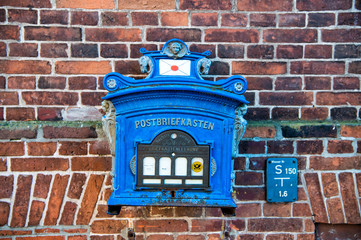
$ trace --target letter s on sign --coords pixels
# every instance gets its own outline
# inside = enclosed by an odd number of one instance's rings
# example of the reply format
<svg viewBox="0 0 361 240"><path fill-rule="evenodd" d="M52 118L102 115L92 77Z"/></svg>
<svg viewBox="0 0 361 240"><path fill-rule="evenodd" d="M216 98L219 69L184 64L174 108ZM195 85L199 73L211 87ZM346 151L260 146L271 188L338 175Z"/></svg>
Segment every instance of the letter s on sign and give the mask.
<svg viewBox="0 0 361 240"><path fill-rule="evenodd" d="M282 172L282 168L281 170L282 166L280 165L276 165L275 167L276 171L276 174L281 174Z"/></svg>

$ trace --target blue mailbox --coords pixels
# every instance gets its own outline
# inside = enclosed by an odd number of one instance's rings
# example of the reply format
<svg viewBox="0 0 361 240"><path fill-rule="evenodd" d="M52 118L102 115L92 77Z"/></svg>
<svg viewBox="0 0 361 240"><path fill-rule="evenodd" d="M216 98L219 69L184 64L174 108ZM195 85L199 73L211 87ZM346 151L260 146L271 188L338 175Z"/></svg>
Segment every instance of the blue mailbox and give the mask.
<svg viewBox="0 0 361 240"><path fill-rule="evenodd" d="M113 192L108 202L108 214L118 214L122 206L190 206L221 207L224 213L232 213L236 206L232 198L233 167L232 154L236 152L238 144L244 133L247 122L243 118L248 102L243 95L247 88L247 81L241 76L233 76L227 79L214 82L205 80L200 76L207 73L212 62L205 57L211 55L209 51L201 53L190 52L186 44L178 39L172 39L166 43L161 51L139 50L145 55L138 60L142 71L149 74L145 79L138 80L115 73L110 73L105 76L103 83L109 93L104 97L103 106L106 113L103 119L103 127L109 139L113 156Z"/></svg>

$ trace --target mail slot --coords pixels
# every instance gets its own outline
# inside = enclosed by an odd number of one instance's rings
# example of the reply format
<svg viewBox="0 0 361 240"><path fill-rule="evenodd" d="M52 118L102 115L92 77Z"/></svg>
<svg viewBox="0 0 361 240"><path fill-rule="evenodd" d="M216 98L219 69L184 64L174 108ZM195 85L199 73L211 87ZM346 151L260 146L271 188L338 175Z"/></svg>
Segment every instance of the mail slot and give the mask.
<svg viewBox="0 0 361 240"><path fill-rule="evenodd" d="M190 52L187 45L179 39L172 39L165 43L161 51L140 50L145 55L139 59L140 69L148 74L146 78L136 80L118 73L108 73L103 80L104 87L110 92L104 97L103 106L105 113L103 120L103 128L109 140L113 157L113 192L108 202L108 214L118 214L122 206L191 206L220 207L225 213L237 207L232 199L233 165L233 156L242 137L247 123L243 116L246 112L247 101L243 95L247 88L247 81L241 76L235 76L214 82L202 79L202 75L207 74L211 63L206 57L210 55L209 51L201 53Z"/></svg>

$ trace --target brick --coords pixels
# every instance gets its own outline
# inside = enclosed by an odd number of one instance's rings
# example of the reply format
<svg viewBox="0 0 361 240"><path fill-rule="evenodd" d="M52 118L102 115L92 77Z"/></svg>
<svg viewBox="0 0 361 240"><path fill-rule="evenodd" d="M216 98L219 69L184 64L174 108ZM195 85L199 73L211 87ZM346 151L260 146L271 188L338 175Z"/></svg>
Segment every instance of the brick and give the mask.
<svg viewBox="0 0 361 240"><path fill-rule="evenodd" d="M32 139L36 138L37 134L37 128L26 128L20 127L17 129L0 129L0 139L9 139L11 140L25 138ZM0 95L1 97L1 93Z"/></svg>
<svg viewBox="0 0 361 240"><path fill-rule="evenodd" d="M276 130L274 126L247 126L246 132L245 133L244 138L252 138L256 137L261 138L274 138L276 135Z"/></svg>
<svg viewBox="0 0 361 240"><path fill-rule="evenodd" d="M27 145L28 154L32 156L53 156L57 148L57 143L55 142L29 142Z"/></svg>
<svg viewBox="0 0 361 240"><path fill-rule="evenodd" d="M259 27L275 27L276 25L276 15L274 14L250 14L250 26Z"/></svg>
<svg viewBox="0 0 361 240"><path fill-rule="evenodd" d="M72 202L69 202L68 200L64 206L64 208L62 212L62 216L60 221L59 224L64 225L73 225L74 220L75 216L75 213L77 209L77 204Z"/></svg>
<svg viewBox="0 0 361 240"><path fill-rule="evenodd" d="M127 13L119 12L103 12L101 16L102 18L102 24L105 26L127 26L128 24L128 17Z"/></svg>
<svg viewBox="0 0 361 240"><path fill-rule="evenodd" d="M44 134L44 138L96 138L97 136L96 130L94 126L86 127L59 127L45 126L43 129Z"/></svg>
<svg viewBox="0 0 361 240"><path fill-rule="evenodd" d="M234 159L234 170L245 170L246 166L246 159L242 157L238 157Z"/></svg>
<svg viewBox="0 0 361 240"><path fill-rule="evenodd" d="M186 12L161 12L161 25L164 26L188 26L188 13Z"/></svg>
<svg viewBox="0 0 361 240"><path fill-rule="evenodd" d="M327 157L315 156L311 156L310 159L310 168L314 169L315 170L342 170L357 169L361 169L361 157L357 156L353 157Z"/></svg>
<svg viewBox="0 0 361 240"><path fill-rule="evenodd" d="M274 57L273 54L274 51L273 46L269 45L249 45L247 49L247 54L248 58L267 59L271 59Z"/></svg>
<svg viewBox="0 0 361 240"><path fill-rule="evenodd" d="M179 235L177 238L177 240L190 240L188 239L197 240L203 240L206 238L202 235ZM173 236L172 235L170 239L169 237L169 239L173 240ZM154 238L157 239L162 239L160 238Z"/></svg>
<svg viewBox="0 0 361 240"><path fill-rule="evenodd" d="M358 141L357 144L357 153L361 153L361 141Z"/></svg>
<svg viewBox="0 0 361 240"><path fill-rule="evenodd" d="M12 158L11 161L12 165L11 166L11 170L14 171L26 172L37 171L64 171L68 169L69 168L68 163L68 159L64 158Z"/></svg>
<svg viewBox="0 0 361 240"><path fill-rule="evenodd" d="M351 62L349 65L349 73L361 74L361 61L356 61L358 62Z"/></svg>
<svg viewBox="0 0 361 240"><path fill-rule="evenodd" d="M344 9L345 10L351 8L352 2L351 0L336 0L332 1L322 0L297 0L296 6L298 10L305 11L319 11L336 10L340 10Z"/></svg>
<svg viewBox="0 0 361 240"><path fill-rule="evenodd" d="M72 176L71 181L69 187L67 196L70 198L75 199L80 199L86 179L87 178L85 174L75 173Z"/></svg>
<svg viewBox="0 0 361 240"><path fill-rule="evenodd" d="M158 25L158 14L154 12L132 12L131 15L133 26L151 25L155 26Z"/></svg>
<svg viewBox="0 0 361 240"><path fill-rule="evenodd" d="M330 90L331 88L331 78L329 77L305 77L305 89L308 90Z"/></svg>
<svg viewBox="0 0 361 240"><path fill-rule="evenodd" d="M106 155L110 154L110 150L108 141L97 141L93 142L90 142L89 149L89 154Z"/></svg>
<svg viewBox="0 0 361 240"><path fill-rule="evenodd" d="M221 58L243 58L244 56L244 47L241 45L235 45L222 44L218 45L218 53L217 55Z"/></svg>
<svg viewBox="0 0 361 240"><path fill-rule="evenodd" d="M27 235L32 234L32 231L30 230L0 230L0 236L7 236L22 235Z"/></svg>
<svg viewBox="0 0 361 240"><path fill-rule="evenodd" d="M288 138L320 138L324 137L333 138L337 137L337 130L335 126L331 125L312 125L286 126L282 125L281 128L283 137Z"/></svg>
<svg viewBox="0 0 361 240"><path fill-rule="evenodd" d="M99 21L98 13L96 12L90 12L83 11L79 12L71 12L71 24L74 25L81 25L94 26L98 25L98 19Z"/></svg>
<svg viewBox="0 0 361 240"><path fill-rule="evenodd" d="M266 77L249 77L247 78L248 84L248 90L272 90L273 86L273 82L272 78Z"/></svg>
<svg viewBox="0 0 361 240"><path fill-rule="evenodd" d="M316 94L316 104L321 105L359 105L361 102L361 94L358 92L344 92L340 93L334 92L320 92Z"/></svg>
<svg viewBox="0 0 361 240"><path fill-rule="evenodd" d="M277 47L277 58L284 59L293 59L302 58L303 54L303 48L302 46L286 45L281 45Z"/></svg>
<svg viewBox="0 0 361 240"><path fill-rule="evenodd" d="M325 74L329 75L334 74L344 74L345 72L345 63L343 62L339 62L317 61L297 61L291 63L291 74Z"/></svg>
<svg viewBox="0 0 361 240"><path fill-rule="evenodd" d="M77 90L90 89L94 90L96 89L96 85L97 79L94 77L80 76L82 77L69 77L68 82L70 91L71 90Z"/></svg>
<svg viewBox="0 0 361 240"><path fill-rule="evenodd" d="M357 1L355 3L355 8L361 10L361 3Z"/></svg>
<svg viewBox="0 0 361 240"><path fill-rule="evenodd" d="M128 220L96 220L90 225L91 229L91 232L97 234L95 233L102 234L119 234L123 229L129 225ZM147 221L145 220L137 220L140 221Z"/></svg>
<svg viewBox="0 0 361 240"><path fill-rule="evenodd" d="M257 203L243 203L239 205L237 205L236 214L236 216L240 218L249 217L258 217L262 215L261 204Z"/></svg>
<svg viewBox="0 0 361 240"><path fill-rule="evenodd" d="M312 215L310 207L308 203L294 203L293 206L293 217L311 217Z"/></svg>
<svg viewBox="0 0 361 240"><path fill-rule="evenodd" d="M292 105L296 106L301 105L311 105L313 100L313 98L312 93L306 92L261 92L259 95L259 101L261 105L277 105L281 106L288 105Z"/></svg>
<svg viewBox="0 0 361 240"><path fill-rule="evenodd" d="M33 108L7 108L6 115L6 120L9 121L28 121L35 120L35 112Z"/></svg>
<svg viewBox="0 0 361 240"><path fill-rule="evenodd" d="M3 226L8 224L8 220L10 211L10 204L5 202L0 202L0 213L2 217L0 219L0 226Z"/></svg>
<svg viewBox="0 0 361 240"><path fill-rule="evenodd" d="M108 58L127 58L128 56L128 49L126 45L124 44L102 44L101 47L101 57Z"/></svg>
<svg viewBox="0 0 361 240"><path fill-rule="evenodd" d="M8 77L8 89L35 89L36 84L35 77L16 76L12 77Z"/></svg>
<svg viewBox="0 0 361 240"><path fill-rule="evenodd" d="M342 45L336 45L335 48L335 58L360 58L361 56L361 45L355 45L357 44L350 45L352 44L344 44Z"/></svg>
<svg viewBox="0 0 361 240"><path fill-rule="evenodd" d="M332 58L332 46L330 45L306 45L305 50L305 58Z"/></svg>
<svg viewBox="0 0 361 240"><path fill-rule="evenodd" d="M61 155L86 155L87 153L87 142L60 142L59 153Z"/></svg>
<svg viewBox="0 0 361 240"><path fill-rule="evenodd" d="M211 220L207 219L193 219L191 223L191 231L194 232L206 232L221 231L222 227L222 220L214 219Z"/></svg>
<svg viewBox="0 0 361 240"><path fill-rule="evenodd" d="M326 202L328 210L330 222L332 224L340 224L345 223L344 216L342 205L340 198L333 198L331 199L327 199Z"/></svg>
<svg viewBox="0 0 361 240"><path fill-rule="evenodd" d="M78 95L77 93L65 92L42 92L38 91L40 92L24 92L22 93L22 97L26 104L31 105L76 105L78 101Z"/></svg>
<svg viewBox="0 0 361 240"><path fill-rule="evenodd" d="M13 209L12 219L11 220L10 227L14 228L15 227L24 227L26 222L28 209L29 205L30 194L32 181L32 175L28 176L20 175L19 177L18 175L17 187Z"/></svg>
<svg viewBox="0 0 361 240"><path fill-rule="evenodd" d="M264 201L265 199L265 188L261 187L248 187L246 188L234 188L234 189L236 192L236 199L238 199L240 201L251 201L260 200Z"/></svg>
<svg viewBox="0 0 361 240"><path fill-rule="evenodd" d="M361 13L357 12L352 12L348 13L339 13L338 16L338 25L342 25L357 26L361 26L361 20L360 22L361 17Z"/></svg>
<svg viewBox="0 0 361 240"><path fill-rule="evenodd" d="M149 41L165 42L172 38L176 38L181 39L186 42L200 42L201 40L201 31L200 29L188 28L177 29L165 28L151 28L146 30L146 40Z"/></svg>
<svg viewBox="0 0 361 240"><path fill-rule="evenodd" d="M308 16L309 16L308 21L308 27L325 27L335 25L335 14L333 13L309 13Z"/></svg>
<svg viewBox="0 0 361 240"><path fill-rule="evenodd" d="M148 235L147 240L155 240L159 239L166 240L172 240L174 239L173 235L157 234L153 234L155 235ZM177 239L179 238L179 240L181 236L180 235Z"/></svg>
<svg viewBox="0 0 361 240"><path fill-rule="evenodd" d="M0 25L0 39L11 40L11 39L15 40L19 40L19 36L20 36L19 32L20 30L19 26L7 25Z"/></svg>
<svg viewBox="0 0 361 240"><path fill-rule="evenodd" d="M291 11L293 6L292 2L285 0L273 0L265 2L260 2L256 0L239 0L237 6L239 11Z"/></svg>
<svg viewBox="0 0 361 240"><path fill-rule="evenodd" d="M0 156L20 156L24 155L24 142L0 142Z"/></svg>
<svg viewBox="0 0 361 240"><path fill-rule="evenodd" d="M273 108L271 113L272 119L277 120L298 120L299 118L299 110L296 108Z"/></svg>
<svg viewBox="0 0 361 240"><path fill-rule="evenodd" d="M38 48L37 44L33 43L10 43L9 46L10 47L10 51L9 56L20 57L37 57L38 55Z"/></svg>
<svg viewBox="0 0 361 240"><path fill-rule="evenodd" d="M6 57L7 55L7 48L6 43L0 42L0 56L2 57ZM0 84L1 86L3 85L1 84Z"/></svg>
<svg viewBox="0 0 361 240"><path fill-rule="evenodd" d="M60 230L58 229L48 228L44 228L42 229L35 229L35 233L60 233Z"/></svg>
<svg viewBox="0 0 361 240"><path fill-rule="evenodd" d="M238 42L249 43L257 43L259 40L258 34L259 35L258 31L254 29L249 30L243 29L206 29L205 32L205 41L208 42L233 42L240 43Z"/></svg>
<svg viewBox="0 0 361 240"><path fill-rule="evenodd" d="M248 222L248 231L253 232L263 232L280 231L293 232L297 232L302 231L303 227L303 222L301 218L291 218L287 219L273 218L260 218L256 219L249 219Z"/></svg>
<svg viewBox="0 0 361 240"><path fill-rule="evenodd" d="M361 29L345 29L329 30L325 29L321 31L322 35L322 41L327 42L360 42L361 40Z"/></svg>
<svg viewBox="0 0 361 240"><path fill-rule="evenodd" d="M290 234L269 234L268 236L267 234L266 240L293 240L294 238L294 236Z"/></svg>
<svg viewBox="0 0 361 240"><path fill-rule="evenodd" d="M130 57L133 58L139 58L144 55L140 53L140 49L143 48L144 48L149 51L153 51L157 50L157 45L153 44L131 44L130 47Z"/></svg>
<svg viewBox="0 0 361 240"><path fill-rule="evenodd" d="M13 74L50 74L51 72L51 66L50 62L46 61L26 60L0 60L0 73Z"/></svg>
<svg viewBox="0 0 361 240"><path fill-rule="evenodd" d="M310 154L321 154L323 151L323 144L322 140L304 140L302 141L297 141L297 154L307 155Z"/></svg>
<svg viewBox="0 0 361 240"><path fill-rule="evenodd" d="M68 45L67 44L59 43L42 43L41 46L40 56L42 57L49 58L55 58L68 57L67 51L68 47Z"/></svg>
<svg viewBox="0 0 361 240"><path fill-rule="evenodd" d="M263 141L258 142L256 141L241 141L239 145L239 153L242 154L256 154L265 153L265 142Z"/></svg>
<svg viewBox="0 0 361 240"><path fill-rule="evenodd" d="M349 224L359 224L361 223L361 219L359 211L357 211L358 207L358 205L356 195L354 190L355 188L353 177L353 173L351 173L347 172L347 173L344 172L339 174L340 189L344 206L344 209L346 218L346 222ZM361 159L358 159L358 162L361 163Z"/></svg>
<svg viewBox="0 0 361 240"><path fill-rule="evenodd" d="M17 237L17 240L32 240L36 239L37 240L45 240L49 239L49 236L38 236L36 237ZM51 239L54 240L65 240L65 236L51 236Z"/></svg>
<svg viewBox="0 0 361 240"><path fill-rule="evenodd" d="M3 158L0 158L0 171L7 171L7 159L5 158L1 159Z"/></svg>
<svg viewBox="0 0 361 240"><path fill-rule="evenodd" d="M208 74L211 75L229 75L229 67L228 63L224 62L217 61L213 61L211 66L210 67Z"/></svg>
<svg viewBox="0 0 361 240"><path fill-rule="evenodd" d="M38 0L3 0L2 2L1 0L0 6L9 6L18 7L37 8L51 8L52 6L50 0L46 0L42 1Z"/></svg>
<svg viewBox="0 0 361 240"><path fill-rule="evenodd" d="M55 121L62 120L62 116L61 114L62 108L38 108L38 120L41 121Z"/></svg>
<svg viewBox="0 0 361 240"><path fill-rule="evenodd" d="M265 237L261 234L242 234L238 235L239 238L237 239L242 240L263 240L264 238Z"/></svg>
<svg viewBox="0 0 361 240"><path fill-rule="evenodd" d="M52 179L52 175L37 174L36 183L34 189L33 196L37 198L41 198L46 199L48 195L49 190L51 181Z"/></svg>
<svg viewBox="0 0 361 240"><path fill-rule="evenodd" d="M83 197L82 203L77 216L77 220L76 224L81 225L88 225L90 221L93 214L94 209L97 202L99 193L101 189L104 179L104 175L97 175L91 174Z"/></svg>
<svg viewBox="0 0 361 240"><path fill-rule="evenodd" d="M217 26L218 24L218 14L216 13L193 13L191 16L191 25L196 26Z"/></svg>
<svg viewBox="0 0 361 240"><path fill-rule="evenodd" d="M263 38L265 42L280 43L309 43L316 42L317 40L317 31L313 29L265 29L263 33Z"/></svg>
<svg viewBox="0 0 361 240"><path fill-rule="evenodd" d="M221 24L222 26L237 27L246 27L247 25L247 16L246 14L232 13L223 13L221 17Z"/></svg>
<svg viewBox="0 0 361 240"><path fill-rule="evenodd" d="M92 235L90 239L93 240L114 240L114 239L113 235L97 235L99 236L95 235Z"/></svg>
<svg viewBox="0 0 361 240"><path fill-rule="evenodd" d="M40 201L34 200L32 202L29 214L29 220L28 225L31 226L35 226L39 225L42 218L44 209L45 207L45 203Z"/></svg>
<svg viewBox="0 0 361 240"><path fill-rule="evenodd" d="M97 58L98 56L98 48L97 44L72 44L71 47L71 56L75 58Z"/></svg>
<svg viewBox="0 0 361 240"><path fill-rule="evenodd" d="M291 141L268 141L267 144L267 152L270 153L281 154L285 154L287 153L292 154L294 151L293 146L293 142Z"/></svg>
<svg viewBox="0 0 361 240"><path fill-rule="evenodd" d="M115 64L115 71L118 72L122 72L122 74L142 74L140 70L139 64L138 61L133 61L126 60L122 61L116 61Z"/></svg>
<svg viewBox="0 0 361 240"><path fill-rule="evenodd" d="M11 22L16 22L25 23L36 24L37 22L37 11L31 10L13 9L8 9L8 21Z"/></svg>
<svg viewBox="0 0 361 240"><path fill-rule="evenodd" d="M49 199L49 203L48 203L51 208L48 208L45 218L44 223L44 225L56 225L60 212L60 210L68 183L69 175L62 176L58 174L55 175L55 176L53 185Z"/></svg>
<svg viewBox="0 0 361 240"><path fill-rule="evenodd" d="M260 185L264 184L263 179L263 174L258 172L247 172L241 171L243 172L237 172L236 175L235 181L235 185Z"/></svg>
<svg viewBox="0 0 361 240"><path fill-rule="evenodd" d="M65 89L66 83L66 78L64 77L52 77L48 76L50 77L40 77L38 81L38 88L43 89Z"/></svg>
<svg viewBox="0 0 361 240"><path fill-rule="evenodd" d="M56 4L57 8L74 8L93 9L114 9L115 7L114 1L110 0L94 0L90 2L86 2L79 0L56 0Z"/></svg>
<svg viewBox="0 0 361 240"><path fill-rule="evenodd" d="M245 119L255 121L263 120L267 120L270 119L270 112L269 108L260 108L256 107L258 108L248 108L246 115L244 117Z"/></svg>
<svg viewBox="0 0 361 240"><path fill-rule="evenodd" d="M202 215L202 208L200 207L176 207L175 209L174 207L175 212L175 216L178 217L201 217ZM164 215L159 215L162 216L164 217ZM153 214L153 209L152 212Z"/></svg>
<svg viewBox="0 0 361 240"><path fill-rule="evenodd" d="M333 81L333 89L336 90L351 90L355 89L356 90L360 89L360 79L356 77L335 77Z"/></svg>
<svg viewBox="0 0 361 240"><path fill-rule="evenodd" d="M180 3L180 9L185 10L231 10L232 6L231 1L227 0L218 0L214 1L210 0L205 0L201 2L200 2L196 0L181 0Z"/></svg>
<svg viewBox="0 0 361 240"><path fill-rule="evenodd" d="M41 11L40 12L40 23L43 24L56 24L67 25L68 23L68 12L66 11L59 11L47 10L43 10Z"/></svg>
<svg viewBox="0 0 361 240"><path fill-rule="evenodd" d="M56 27L48 27L26 26L25 29L25 39L28 40L49 41L80 41L81 39L81 29L79 28Z"/></svg>
<svg viewBox="0 0 361 240"><path fill-rule="evenodd" d="M0 198L10 198L12 196L13 190L14 178L11 174L11 176L0 176L0 182L2 183L2 187L0 189Z"/></svg>
<svg viewBox="0 0 361 240"><path fill-rule="evenodd" d="M211 44L191 44L189 48L190 51L195 52L201 52L201 53L206 51L210 51L211 53L211 55L207 57L210 58L215 58L216 56L216 46Z"/></svg>
<svg viewBox="0 0 361 240"><path fill-rule="evenodd" d="M288 14L280 14L279 17L279 26L282 27L304 27L305 25L305 14L302 14L290 13Z"/></svg>
<svg viewBox="0 0 361 240"><path fill-rule="evenodd" d="M276 81L275 82L275 90L301 90L302 84L302 79L299 77L277 77ZM272 90L271 88L270 90Z"/></svg>
<svg viewBox="0 0 361 240"><path fill-rule="evenodd" d="M323 183L324 196L328 198L333 197L339 195L339 190L337 181L335 173L322 173L322 185Z"/></svg>
<svg viewBox="0 0 361 240"><path fill-rule="evenodd" d="M55 69L56 73L61 74L106 74L112 71L111 69L110 62L108 61L57 61L55 65Z"/></svg>
<svg viewBox="0 0 361 240"><path fill-rule="evenodd" d="M328 118L328 109L326 108L302 108L301 111L301 119L304 120L324 120Z"/></svg>
<svg viewBox="0 0 361 240"><path fill-rule="evenodd" d="M101 105L101 98L105 96L107 94L104 92L82 92L81 95L81 101L83 105L93 106L97 106Z"/></svg>
<svg viewBox="0 0 361 240"><path fill-rule="evenodd" d="M72 157L71 162L71 167L72 171L110 171L112 167L112 162L111 157Z"/></svg>
<svg viewBox="0 0 361 240"><path fill-rule="evenodd" d="M356 173L356 179L358 191L358 192L360 196L361 190L361 173Z"/></svg>
<svg viewBox="0 0 361 240"><path fill-rule="evenodd" d="M105 42L126 41L134 42L141 41L141 33L140 29L128 28L130 29L110 28L89 28L85 29L86 41Z"/></svg>
<svg viewBox="0 0 361 240"><path fill-rule="evenodd" d="M249 61L245 62L233 62L232 65L232 74L236 74L255 75L268 75L283 74L287 72L286 63L280 62L264 62Z"/></svg>
<svg viewBox="0 0 361 240"><path fill-rule="evenodd" d="M263 213L265 217L291 217L291 204L287 203L276 203L278 204L270 203L265 203L263 206Z"/></svg>
<svg viewBox="0 0 361 240"><path fill-rule="evenodd" d="M332 108L331 111L331 119L334 120L355 120L357 117L357 109L352 107L341 107L339 108Z"/></svg>

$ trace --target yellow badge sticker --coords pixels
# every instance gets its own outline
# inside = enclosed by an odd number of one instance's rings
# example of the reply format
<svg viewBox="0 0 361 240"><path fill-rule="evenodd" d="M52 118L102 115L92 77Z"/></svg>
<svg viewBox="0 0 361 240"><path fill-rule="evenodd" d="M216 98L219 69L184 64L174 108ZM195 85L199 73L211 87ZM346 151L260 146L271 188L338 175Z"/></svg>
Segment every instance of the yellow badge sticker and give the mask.
<svg viewBox="0 0 361 240"><path fill-rule="evenodd" d="M202 163L197 161L192 164L192 169L194 172L198 172L202 171L203 167Z"/></svg>

